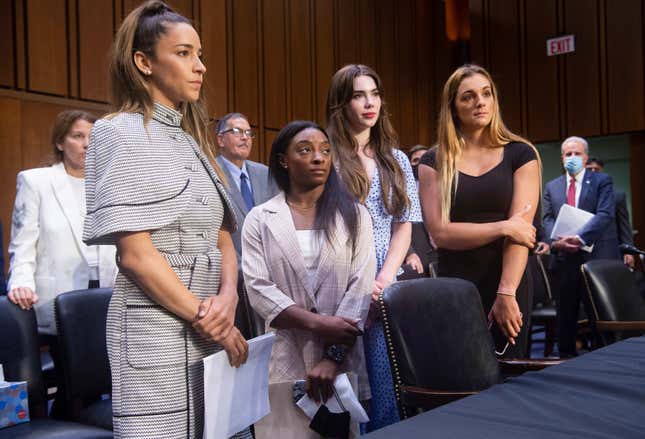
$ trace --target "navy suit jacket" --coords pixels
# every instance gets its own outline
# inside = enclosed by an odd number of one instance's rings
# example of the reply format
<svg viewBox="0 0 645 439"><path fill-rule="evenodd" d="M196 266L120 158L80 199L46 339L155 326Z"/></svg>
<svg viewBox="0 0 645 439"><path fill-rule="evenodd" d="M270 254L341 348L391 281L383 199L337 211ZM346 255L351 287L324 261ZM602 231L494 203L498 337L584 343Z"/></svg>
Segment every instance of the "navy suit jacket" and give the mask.
<svg viewBox="0 0 645 439"><path fill-rule="evenodd" d="M593 219L577 234L588 245L595 245L592 254L581 252L585 260L594 259L609 259L620 258L618 244L615 217L615 204L612 179L609 175L602 173L595 173L585 169L577 208L596 214ZM562 175L546 184L543 196L543 221L545 236L549 241L554 224L561 207L566 203L567 181L566 176Z"/></svg>

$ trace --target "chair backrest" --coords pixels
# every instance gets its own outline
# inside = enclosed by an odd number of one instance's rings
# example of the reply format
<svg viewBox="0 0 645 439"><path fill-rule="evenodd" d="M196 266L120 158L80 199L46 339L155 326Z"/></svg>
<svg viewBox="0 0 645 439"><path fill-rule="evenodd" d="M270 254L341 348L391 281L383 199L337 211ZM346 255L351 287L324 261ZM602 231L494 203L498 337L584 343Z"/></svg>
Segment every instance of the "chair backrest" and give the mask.
<svg viewBox="0 0 645 439"><path fill-rule="evenodd" d="M29 407L46 403L46 391L42 375L36 317L33 309L23 310L18 306L10 302L6 296L0 296L0 362L3 366L6 381L28 381Z"/></svg>
<svg viewBox="0 0 645 439"><path fill-rule="evenodd" d="M247 340L258 336L264 334L264 321L255 311L250 304L243 277L241 270L238 274L238 285L237 289L238 295L238 304L236 310L235 321L235 325Z"/></svg>
<svg viewBox="0 0 645 439"><path fill-rule="evenodd" d="M634 273L619 260L604 260L600 259L586 262L581 267L593 313L590 318L595 321L645 321L645 303L637 286Z"/></svg>
<svg viewBox="0 0 645 439"><path fill-rule="evenodd" d="M93 397L111 392L111 378L106 343L106 323L108 306L112 295L112 289L94 289L76 290L58 295L55 300L55 311L57 324L61 366L66 386L66 391L68 398L76 398Z"/></svg>
<svg viewBox="0 0 645 439"><path fill-rule="evenodd" d="M396 389L401 385L407 385L449 391L479 391L499 382L501 378L492 340L486 321L478 290L472 283L461 279L445 278L426 278L392 283L381 295L380 305L389 357Z"/></svg>
<svg viewBox="0 0 645 439"><path fill-rule="evenodd" d="M552 301L552 296L550 284L544 262L540 255L530 255L527 265L527 268L531 275L533 288L533 302L534 306L539 304L544 305L549 305Z"/></svg>

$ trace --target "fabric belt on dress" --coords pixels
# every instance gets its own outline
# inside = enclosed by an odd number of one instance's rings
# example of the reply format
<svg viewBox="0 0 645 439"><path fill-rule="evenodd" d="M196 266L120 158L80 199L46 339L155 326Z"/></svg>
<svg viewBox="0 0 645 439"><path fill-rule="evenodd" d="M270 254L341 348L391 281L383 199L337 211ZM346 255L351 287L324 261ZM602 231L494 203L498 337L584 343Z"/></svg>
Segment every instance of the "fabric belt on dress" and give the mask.
<svg viewBox="0 0 645 439"><path fill-rule="evenodd" d="M164 257L171 267L176 268L193 268L199 259L205 258L210 269L215 264L218 258L219 250L212 250L204 253L196 253L192 254L188 253L170 253L160 252L163 257Z"/></svg>

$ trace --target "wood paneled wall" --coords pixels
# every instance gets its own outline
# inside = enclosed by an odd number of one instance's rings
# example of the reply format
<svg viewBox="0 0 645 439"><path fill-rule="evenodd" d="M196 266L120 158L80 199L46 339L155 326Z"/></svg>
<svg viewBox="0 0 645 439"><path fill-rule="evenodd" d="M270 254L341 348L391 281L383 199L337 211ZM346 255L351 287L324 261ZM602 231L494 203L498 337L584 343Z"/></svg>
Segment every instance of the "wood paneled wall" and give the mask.
<svg viewBox="0 0 645 439"><path fill-rule="evenodd" d="M522 133L535 143L561 139L569 135L596 136L645 130L645 78L644 73L645 3L641 0L470 0L471 9L473 61L490 68L500 90L502 109L505 121L514 130ZM546 56L546 39L567 34L575 35L575 53L551 57Z"/></svg>
<svg viewBox="0 0 645 439"><path fill-rule="evenodd" d="M452 48L445 39L444 1L438 0L169 0L180 12L194 20L202 38L207 71L204 84L213 120L232 110L246 113L259 135L251 158L266 162L271 141L283 125L292 119L312 119L324 124L327 88L332 74L346 63L363 63L373 66L383 79L387 104L403 146L434 142L437 111L443 83L454 67ZM645 130L644 67L644 0L470 0L472 59L490 69L500 89L502 110L508 126L536 142L560 139L569 134L592 136ZM5 249L8 241L16 172L42 164L49 154L48 137L53 116L64 108L86 108L101 114L107 111L107 58L112 38L123 17L141 1L137 0L0 0L0 48L9 62L0 62L0 181L4 189L0 197L0 218L4 226ZM574 32L577 52L557 57L546 57L546 38Z"/></svg>

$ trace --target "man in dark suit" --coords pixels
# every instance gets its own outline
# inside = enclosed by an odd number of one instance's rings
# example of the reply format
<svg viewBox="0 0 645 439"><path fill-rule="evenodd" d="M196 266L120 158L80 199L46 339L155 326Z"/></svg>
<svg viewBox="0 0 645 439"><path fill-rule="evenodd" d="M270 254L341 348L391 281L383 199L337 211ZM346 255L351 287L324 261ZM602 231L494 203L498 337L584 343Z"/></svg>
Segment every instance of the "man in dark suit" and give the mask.
<svg viewBox="0 0 645 439"><path fill-rule="evenodd" d="M411 243L403 265L404 273L397 277L398 280L411 279L430 275L430 263L437 263L437 253L431 242L423 222L413 222L412 229ZM418 188L418 168L421 156L425 154L429 148L423 145L415 145L409 149L407 153Z"/></svg>
<svg viewBox="0 0 645 439"><path fill-rule="evenodd" d="M583 138L573 136L566 139L561 145L562 161L566 173L546 184L543 196L543 223L546 237L551 245L551 252L555 254L552 270L560 292L560 298L558 302L559 338L560 356L572 356L577 354L575 345L579 305L584 289L580 268L581 263L594 259L608 259L619 258L615 216L614 196L611 177L606 174L593 172L584 168L588 159L588 144ZM574 236L560 236L550 239L555 221L561 208L565 203L594 214L593 218ZM592 246L592 252L587 250Z"/></svg>
<svg viewBox="0 0 645 439"><path fill-rule="evenodd" d="M241 232L243 223L248 212L255 206L263 203L277 194L278 189L273 180L269 180L268 167L263 164L247 160L250 154L255 133L251 128L247 118L242 113L229 113L220 119L216 127L217 140L220 154L216 159L228 180L227 190L232 200L238 224L238 229L232 236L239 264L241 256Z"/></svg>
<svg viewBox="0 0 645 439"><path fill-rule="evenodd" d="M618 239L619 244L633 245L633 231L629 220L629 216L627 208L626 195L624 191L614 188L614 193L616 208L615 214ZM587 163L586 168L594 172L604 172L604 162L600 159L592 156ZM626 266L633 268L635 263L635 259L633 255L626 255L623 256L623 260Z"/></svg>

